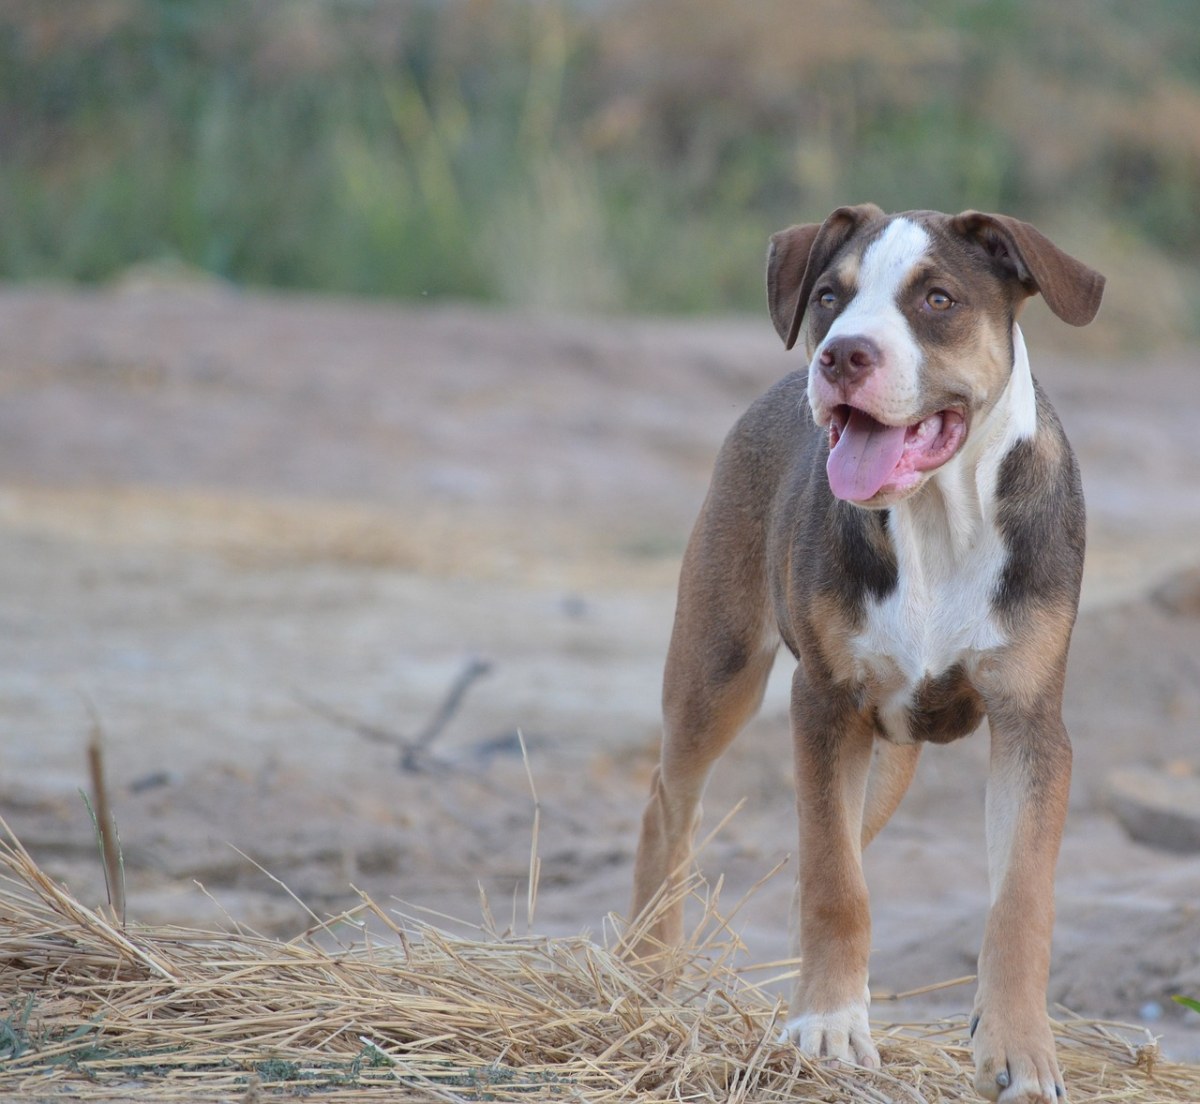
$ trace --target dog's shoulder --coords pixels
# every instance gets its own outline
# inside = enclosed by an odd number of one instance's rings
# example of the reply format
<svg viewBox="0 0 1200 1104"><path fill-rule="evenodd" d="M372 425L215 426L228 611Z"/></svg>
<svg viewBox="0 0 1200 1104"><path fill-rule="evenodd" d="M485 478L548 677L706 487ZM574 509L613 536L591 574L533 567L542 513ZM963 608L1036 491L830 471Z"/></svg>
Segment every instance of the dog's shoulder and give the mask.
<svg viewBox="0 0 1200 1104"><path fill-rule="evenodd" d="M1082 574L1085 542L1085 509L1079 468L1059 418L1041 386L1035 382L1038 426L1034 435L1014 443L999 465L996 487L997 523L1009 554L996 597L997 609L1010 613L1030 602L1058 602L1075 599Z"/></svg>
<svg viewBox="0 0 1200 1104"><path fill-rule="evenodd" d="M752 496L765 507L770 506L798 459L808 462L823 436L813 422L807 399L807 372L803 370L788 374L755 400L731 428L722 446L717 462L713 485L715 490L734 485L739 496Z"/></svg>
<svg viewBox="0 0 1200 1104"><path fill-rule="evenodd" d="M740 418L728 436L734 441L752 441L763 444L796 440L798 433L810 432L814 427L807 397L808 375L807 368L790 373L779 380L755 400Z"/></svg>

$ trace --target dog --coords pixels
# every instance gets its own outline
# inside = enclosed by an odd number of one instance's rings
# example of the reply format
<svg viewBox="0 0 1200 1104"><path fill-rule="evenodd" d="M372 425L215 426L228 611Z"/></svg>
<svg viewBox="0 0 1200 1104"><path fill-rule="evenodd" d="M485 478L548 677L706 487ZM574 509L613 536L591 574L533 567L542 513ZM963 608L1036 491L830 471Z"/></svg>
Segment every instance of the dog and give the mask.
<svg viewBox="0 0 1200 1104"><path fill-rule="evenodd" d="M910 784L922 745L965 737L988 717L991 743L985 814L990 897L971 1024L978 1092L989 1100L1052 1103L1065 1094L1046 1011L1055 867L1067 805L1072 753L1061 709L1067 650L1077 611L1084 556L1085 514L1078 467L1060 422L1033 375L1017 319L1028 298L1039 293L1056 316L1075 327L1089 323L1099 308L1105 280L1025 222L1000 214L917 212L890 215L868 204L840 208L819 224L797 225L771 236L767 269L768 312L788 350L802 337L809 368L786 376L748 409L726 439L684 556L663 688L664 736L638 843L631 916L653 916L633 954L643 958L682 939L682 895L703 788L715 761L758 708L780 642L796 660L791 706L799 828L795 953L802 959L785 1032L805 1055L875 1068L880 1060L868 1024L871 921L861 851L887 822Z"/></svg>

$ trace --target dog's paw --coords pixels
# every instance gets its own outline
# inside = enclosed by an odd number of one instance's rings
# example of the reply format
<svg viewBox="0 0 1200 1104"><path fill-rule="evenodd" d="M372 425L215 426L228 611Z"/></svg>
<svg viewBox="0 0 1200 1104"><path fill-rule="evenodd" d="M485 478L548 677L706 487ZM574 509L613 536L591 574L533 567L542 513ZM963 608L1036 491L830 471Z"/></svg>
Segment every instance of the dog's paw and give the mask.
<svg viewBox="0 0 1200 1104"><path fill-rule="evenodd" d="M871 1038L866 1003L862 1001L831 1012L803 1014L789 1020L782 1031L782 1039L793 1041L804 1055L817 1059L830 1059L870 1069L880 1068L879 1053Z"/></svg>
<svg viewBox="0 0 1200 1104"><path fill-rule="evenodd" d="M976 1069L974 1085L977 1091L988 1100L1004 1104L1064 1104L1066 1096L1063 1080L1057 1061L1054 1041L1045 1015L1008 1019L977 1012L971 1021Z"/></svg>

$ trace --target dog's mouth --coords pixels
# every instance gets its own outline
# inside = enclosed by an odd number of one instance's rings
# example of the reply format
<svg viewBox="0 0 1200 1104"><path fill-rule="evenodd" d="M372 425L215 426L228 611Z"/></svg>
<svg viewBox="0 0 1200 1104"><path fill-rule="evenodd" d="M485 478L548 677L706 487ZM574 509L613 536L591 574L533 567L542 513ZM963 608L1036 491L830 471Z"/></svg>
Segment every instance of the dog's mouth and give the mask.
<svg viewBox="0 0 1200 1104"><path fill-rule="evenodd" d="M848 405L839 405L832 410L829 431L830 456L826 467L831 490L838 498L863 504L885 490L892 493L911 489L919 480L920 474L940 467L955 454L965 438L966 424L962 412L948 408L934 413L911 425L892 426L882 423L864 411Z"/></svg>

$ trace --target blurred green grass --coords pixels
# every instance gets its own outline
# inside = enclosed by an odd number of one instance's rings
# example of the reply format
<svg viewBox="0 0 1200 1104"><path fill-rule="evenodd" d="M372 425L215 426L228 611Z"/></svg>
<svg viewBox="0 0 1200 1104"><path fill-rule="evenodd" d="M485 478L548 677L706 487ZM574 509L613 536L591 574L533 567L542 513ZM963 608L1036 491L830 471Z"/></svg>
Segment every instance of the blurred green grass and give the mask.
<svg viewBox="0 0 1200 1104"><path fill-rule="evenodd" d="M760 308L765 235L793 221L818 219L839 203L871 199L888 208L1000 209L1036 220L1093 263L1129 262L1148 279L1126 308L1147 329L1195 330L1200 227L1200 23L1193 0L976 0L847 0L834 4L797 0L622 0L574 4L539 0L0 0L0 279L105 281L135 263L169 258L242 284L397 297L456 297L568 310L693 312Z"/></svg>

